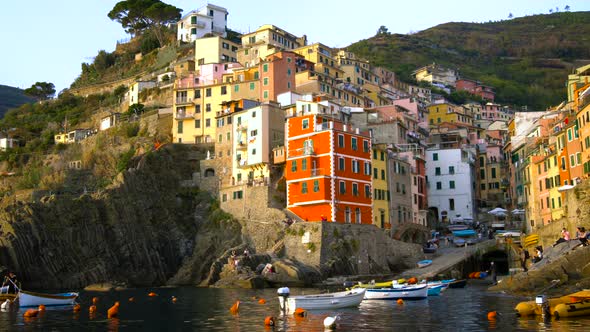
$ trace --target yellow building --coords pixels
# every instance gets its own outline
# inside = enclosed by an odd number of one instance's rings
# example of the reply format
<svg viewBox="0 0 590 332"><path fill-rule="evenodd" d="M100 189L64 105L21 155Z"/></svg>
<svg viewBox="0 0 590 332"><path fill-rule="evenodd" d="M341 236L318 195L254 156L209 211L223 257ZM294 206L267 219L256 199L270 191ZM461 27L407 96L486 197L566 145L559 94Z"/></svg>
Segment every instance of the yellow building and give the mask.
<svg viewBox="0 0 590 332"><path fill-rule="evenodd" d="M577 98L575 94L576 90L589 83L590 83L590 64L575 69L573 74L568 75L567 87L568 97L568 101L573 101Z"/></svg>
<svg viewBox="0 0 590 332"><path fill-rule="evenodd" d="M298 37L273 25L263 25L254 32L242 35L242 47L237 50L237 61L246 67L258 66L260 59L264 59L268 56L283 50L291 50L298 48L307 44L306 36Z"/></svg>
<svg viewBox="0 0 590 332"><path fill-rule="evenodd" d="M558 162L558 158L555 152L555 144L550 148L550 152L551 151L547 157L547 162L550 166L547 172L547 178L549 186L549 196L551 212L551 220L556 221L560 219L565 215L563 207L562 196L558 189L560 186L560 174Z"/></svg>
<svg viewBox="0 0 590 332"><path fill-rule="evenodd" d="M195 63L198 65L213 63L238 62L237 57L238 44L218 36L214 36L216 37L200 38L195 40Z"/></svg>
<svg viewBox="0 0 590 332"><path fill-rule="evenodd" d="M532 162L533 157L529 156L525 161L526 164L523 177L524 194L526 199L524 206L526 218L530 226L526 228L531 230L535 225L535 221L542 224L538 199L539 201L540 190L538 184L538 176L539 178L538 168L536 164Z"/></svg>
<svg viewBox="0 0 590 332"><path fill-rule="evenodd" d="M438 125L445 122L452 123L457 123L469 125L473 126L473 118L466 109L461 106L456 105L451 103L446 102L444 103L432 104L427 107L429 113L428 116L428 120L431 127Z"/></svg>
<svg viewBox="0 0 590 332"><path fill-rule="evenodd" d="M345 82L357 84L362 86L367 83L380 84L379 77L374 74L368 60L357 59L354 53L342 50L337 53L336 58L341 70L344 72L343 78Z"/></svg>
<svg viewBox="0 0 590 332"><path fill-rule="evenodd" d="M384 145L374 145L372 151L372 160L373 172L372 176L373 198L373 206L374 224L379 227L388 229L391 227L390 220L389 210L391 195L388 187L387 170L387 152Z"/></svg>

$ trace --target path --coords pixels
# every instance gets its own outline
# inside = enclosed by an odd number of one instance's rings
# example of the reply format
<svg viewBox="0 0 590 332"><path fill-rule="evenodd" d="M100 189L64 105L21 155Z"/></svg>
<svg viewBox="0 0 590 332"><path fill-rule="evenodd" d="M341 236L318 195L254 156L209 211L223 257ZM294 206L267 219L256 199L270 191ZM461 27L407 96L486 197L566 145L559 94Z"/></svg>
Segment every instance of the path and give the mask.
<svg viewBox="0 0 590 332"><path fill-rule="evenodd" d="M478 243L474 245L465 247L444 247L439 249L436 257L432 258L433 263L429 266L422 268L416 268L404 271L394 279L401 278L406 278L415 277L419 280L426 279L430 279L460 263L468 257L474 254L478 250L486 250L496 245L496 240L486 240L486 241Z"/></svg>

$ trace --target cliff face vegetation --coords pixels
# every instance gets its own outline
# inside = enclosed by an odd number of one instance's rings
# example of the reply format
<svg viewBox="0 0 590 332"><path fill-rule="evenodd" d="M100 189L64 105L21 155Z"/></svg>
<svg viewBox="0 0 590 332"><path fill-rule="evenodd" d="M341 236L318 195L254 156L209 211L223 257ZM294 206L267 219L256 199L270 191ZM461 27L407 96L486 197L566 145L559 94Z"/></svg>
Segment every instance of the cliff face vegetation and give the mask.
<svg viewBox="0 0 590 332"><path fill-rule="evenodd" d="M186 147L168 145L158 151L148 152L130 161L130 168L118 175L111 185L101 192L69 197L63 195L42 197L39 202L26 203L6 198L0 204L0 265L17 272L25 288L79 288L93 283L113 281L134 286L163 284L176 273L184 259L192 255L197 243L196 235L200 229L226 230L236 226L227 215L216 209L209 195L194 188L179 187L179 181L189 179L195 167L189 160L195 160L187 155L198 153ZM214 250L200 252L203 256L197 257L205 266ZM220 241L217 245L223 246L224 242Z"/></svg>

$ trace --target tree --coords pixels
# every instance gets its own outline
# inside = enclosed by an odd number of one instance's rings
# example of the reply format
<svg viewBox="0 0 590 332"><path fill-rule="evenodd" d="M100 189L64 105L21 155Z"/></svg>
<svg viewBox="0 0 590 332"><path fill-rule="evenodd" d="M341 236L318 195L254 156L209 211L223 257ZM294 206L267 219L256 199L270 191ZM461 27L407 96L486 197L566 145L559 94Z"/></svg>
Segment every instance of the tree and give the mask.
<svg viewBox="0 0 590 332"><path fill-rule="evenodd" d="M25 94L39 100L46 100L52 98L55 94L56 91L53 83L45 82L37 82L30 87L24 90Z"/></svg>
<svg viewBox="0 0 590 332"><path fill-rule="evenodd" d="M120 23L127 33L136 35L142 33L147 30L153 31L161 46L164 45L162 30L167 24L176 22L180 19L182 10L172 5L170 5L158 0L126 0L118 2L108 14L109 18Z"/></svg>
<svg viewBox="0 0 590 332"><path fill-rule="evenodd" d="M509 19L513 18L513 14L511 13L509 13L508 17Z"/></svg>
<svg viewBox="0 0 590 332"><path fill-rule="evenodd" d="M570 6L568 5L567 4L564 8L565 11L569 12L570 10Z"/></svg>
<svg viewBox="0 0 590 332"><path fill-rule="evenodd" d="M382 25L382 27L381 25L377 32L377 35L389 35L388 28L386 26Z"/></svg>

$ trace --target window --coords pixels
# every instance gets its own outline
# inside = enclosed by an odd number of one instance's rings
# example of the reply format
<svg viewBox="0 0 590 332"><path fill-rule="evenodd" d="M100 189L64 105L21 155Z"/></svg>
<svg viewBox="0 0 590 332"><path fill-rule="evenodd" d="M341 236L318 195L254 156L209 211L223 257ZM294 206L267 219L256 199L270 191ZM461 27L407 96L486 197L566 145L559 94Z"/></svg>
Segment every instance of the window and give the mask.
<svg viewBox="0 0 590 332"><path fill-rule="evenodd" d="M496 178L496 168L491 168L491 178L494 179Z"/></svg>
<svg viewBox="0 0 590 332"><path fill-rule="evenodd" d="M371 174L371 168L369 162L364 162L364 175L366 175L370 176Z"/></svg>
<svg viewBox="0 0 590 332"><path fill-rule="evenodd" d="M211 88L207 88L206 91L206 97L211 97L212 88L211 90Z"/></svg>
<svg viewBox="0 0 590 332"><path fill-rule="evenodd" d="M239 190L241 191L234 191L233 194L233 199L242 199L243 197L243 191Z"/></svg>
<svg viewBox="0 0 590 332"><path fill-rule="evenodd" d="M439 176L440 174L441 176L441 169L440 167L436 167L435 170L435 175Z"/></svg>
<svg viewBox="0 0 590 332"><path fill-rule="evenodd" d="M577 152L576 155L577 164L579 165L582 164L582 159L581 152Z"/></svg>
<svg viewBox="0 0 590 332"><path fill-rule="evenodd" d="M575 155L571 154L573 155L570 155L570 167L571 167L575 166Z"/></svg>
<svg viewBox="0 0 590 332"><path fill-rule="evenodd" d="M201 121L200 119L196 119L195 122L195 128L199 129L200 127L201 129Z"/></svg>
<svg viewBox="0 0 590 332"><path fill-rule="evenodd" d="M449 173L450 174L455 174L454 166L450 166L448 167Z"/></svg>
<svg viewBox="0 0 590 332"><path fill-rule="evenodd" d="M378 170L379 169L375 168L373 170L373 177L376 179L378 179Z"/></svg>
<svg viewBox="0 0 590 332"><path fill-rule="evenodd" d="M338 135L338 146L339 148L343 148L344 146L344 135Z"/></svg>
<svg viewBox="0 0 590 332"><path fill-rule="evenodd" d="M302 159L301 164L302 164L301 167L302 171L306 171L307 169L307 159Z"/></svg>
<svg viewBox="0 0 590 332"><path fill-rule="evenodd" d="M208 103L206 105L206 112L211 112L211 105L212 104Z"/></svg>
<svg viewBox="0 0 590 332"><path fill-rule="evenodd" d="M253 83L250 83L250 87L249 85L250 90L254 90L255 88L255 83L251 82Z"/></svg>
<svg viewBox="0 0 590 332"><path fill-rule="evenodd" d="M264 64L263 67L263 72L268 72L268 64Z"/></svg>
<svg viewBox="0 0 590 332"><path fill-rule="evenodd" d="M442 182L436 182L436 188L437 190L441 190L442 188Z"/></svg>
<svg viewBox="0 0 590 332"><path fill-rule="evenodd" d="M266 89L263 93L263 97L264 99L268 99L269 97L269 91L267 90Z"/></svg>
<svg viewBox="0 0 590 332"><path fill-rule="evenodd" d="M353 183L352 186L352 192L353 196L358 196L359 194L358 188L358 184L357 183Z"/></svg>
<svg viewBox="0 0 590 332"><path fill-rule="evenodd" d="M373 150L373 159L377 159L377 150Z"/></svg>
<svg viewBox="0 0 590 332"><path fill-rule="evenodd" d="M359 164L358 160L352 160L352 170L354 173L358 173L360 172L359 168Z"/></svg>
<svg viewBox="0 0 590 332"><path fill-rule="evenodd" d="M195 90L195 99L197 98L201 98L201 90Z"/></svg>
<svg viewBox="0 0 590 332"><path fill-rule="evenodd" d="M256 117L256 111L253 111L251 115L253 119L254 118Z"/></svg>
<svg viewBox="0 0 590 332"><path fill-rule="evenodd" d="M480 179L483 179L481 180L485 179L485 169L480 169Z"/></svg>
<svg viewBox="0 0 590 332"><path fill-rule="evenodd" d="M295 160L292 161L291 170L292 172L296 172L297 170L297 161Z"/></svg>
<svg viewBox="0 0 590 332"><path fill-rule="evenodd" d="M263 80L263 85L266 86L268 85L269 81L269 79L265 77Z"/></svg>
<svg viewBox="0 0 590 332"><path fill-rule="evenodd" d="M384 155L385 155L383 151L381 151L380 154L380 160L383 161L384 161Z"/></svg>
<svg viewBox="0 0 590 332"><path fill-rule="evenodd" d="M211 127L211 119L206 119L205 126L206 127L208 128Z"/></svg>
<svg viewBox="0 0 590 332"><path fill-rule="evenodd" d="M339 157L339 170L345 170L345 161L343 157Z"/></svg>
<svg viewBox="0 0 590 332"><path fill-rule="evenodd" d="M352 150L356 151L358 148L357 143L357 139L356 137L352 137L351 140Z"/></svg>
<svg viewBox="0 0 590 332"><path fill-rule="evenodd" d="M227 86L221 86L221 95L226 95L227 93Z"/></svg>
<svg viewBox="0 0 590 332"><path fill-rule="evenodd" d="M449 188L451 189L455 189L455 181L451 180L450 182L449 180Z"/></svg>
<svg viewBox="0 0 590 332"><path fill-rule="evenodd" d="M253 130L251 130L250 134L251 138L253 136L257 136L257 129Z"/></svg>
<svg viewBox="0 0 590 332"><path fill-rule="evenodd" d="M259 79L259 73L257 70L254 74L254 79L257 80Z"/></svg>
<svg viewBox="0 0 590 332"><path fill-rule="evenodd" d="M302 129L308 129L309 127L309 119L303 119L302 122Z"/></svg>
<svg viewBox="0 0 590 332"><path fill-rule="evenodd" d="M381 179L384 180L385 180L385 170L381 170Z"/></svg>
<svg viewBox="0 0 590 332"><path fill-rule="evenodd" d="M364 153L369 152L369 142L367 140L363 140L363 151L366 152Z"/></svg>
<svg viewBox="0 0 590 332"><path fill-rule="evenodd" d="M346 185L344 181L340 181L339 184L339 190L340 194L345 194L346 192Z"/></svg>
<svg viewBox="0 0 590 332"><path fill-rule="evenodd" d="M455 204L454 199L449 199L449 210L454 211L455 209Z"/></svg>
<svg viewBox="0 0 590 332"><path fill-rule="evenodd" d="M319 180L314 180L313 184L314 182L313 191L315 192L319 192Z"/></svg>
<svg viewBox="0 0 590 332"><path fill-rule="evenodd" d="M370 185L365 185L365 196L366 198L370 198L371 196L371 190Z"/></svg>
<svg viewBox="0 0 590 332"><path fill-rule="evenodd" d="M306 194L308 191L307 183L306 182L302 182L301 189L301 193Z"/></svg>
<svg viewBox="0 0 590 332"><path fill-rule="evenodd" d="M361 213L360 208L356 208L355 211L356 223L360 224L361 222Z"/></svg>
<svg viewBox="0 0 590 332"><path fill-rule="evenodd" d="M486 188L485 183L481 183L483 184L480 184L480 188L481 190L485 190Z"/></svg>
<svg viewBox="0 0 590 332"><path fill-rule="evenodd" d="M438 161L438 153L433 153L433 161Z"/></svg>
<svg viewBox="0 0 590 332"><path fill-rule="evenodd" d="M177 132L178 134L182 134L183 132L183 121L178 121Z"/></svg>
<svg viewBox="0 0 590 332"><path fill-rule="evenodd" d="M256 155L256 150L254 147L251 151L252 156L253 155Z"/></svg>

